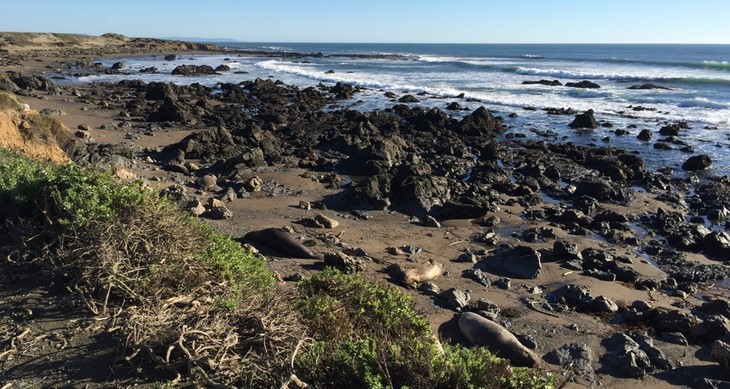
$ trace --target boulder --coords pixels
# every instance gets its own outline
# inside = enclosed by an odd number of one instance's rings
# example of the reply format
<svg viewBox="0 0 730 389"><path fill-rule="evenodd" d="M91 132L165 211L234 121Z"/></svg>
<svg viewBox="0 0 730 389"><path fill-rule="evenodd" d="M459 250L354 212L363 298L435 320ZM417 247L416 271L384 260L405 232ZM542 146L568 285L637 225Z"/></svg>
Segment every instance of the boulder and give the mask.
<svg viewBox="0 0 730 389"><path fill-rule="evenodd" d="M494 117L486 108L482 106L462 119L457 127L456 132L462 135L473 136L492 136L504 132L504 129L501 122Z"/></svg>
<svg viewBox="0 0 730 389"><path fill-rule="evenodd" d="M581 377L593 383L594 379L594 370L592 366L594 359L593 352L587 344L572 343L566 344L557 349L551 351L545 355L544 359L549 363L559 365L564 368L568 368Z"/></svg>
<svg viewBox="0 0 730 389"><path fill-rule="evenodd" d="M642 129L637 136L637 139L644 141L649 141L653 138L653 134L651 130L647 129Z"/></svg>
<svg viewBox="0 0 730 389"><path fill-rule="evenodd" d="M712 165L712 161L709 155L704 154L700 155L693 156L689 158L683 163L682 168L688 171L695 171L704 170L708 168Z"/></svg>
<svg viewBox="0 0 730 389"><path fill-rule="evenodd" d="M718 259L726 261L730 260L730 234L724 231L714 231L704 236L702 240L700 247L707 254Z"/></svg>
<svg viewBox="0 0 730 389"><path fill-rule="evenodd" d="M215 69L208 65L179 65L172 70L172 75L194 76L201 75L212 75L216 74Z"/></svg>
<svg viewBox="0 0 730 389"><path fill-rule="evenodd" d="M716 340L713 344L711 351L711 355L725 371L725 372L730 373L730 344L723 340Z"/></svg>
<svg viewBox="0 0 730 389"><path fill-rule="evenodd" d="M553 254L555 258L562 259L570 259L583 258L578 250L577 244L563 240L556 240L553 244Z"/></svg>
<svg viewBox="0 0 730 389"><path fill-rule="evenodd" d="M484 267L488 271L495 273L501 273L508 276L525 279L534 279L538 277L542 268L541 261L541 253L533 248L526 246L517 246L517 247L505 250L488 257L480 262L479 265Z"/></svg>
<svg viewBox="0 0 730 389"><path fill-rule="evenodd" d="M398 102L405 103L416 103L420 101L419 99L409 94L407 94L398 99Z"/></svg>
<svg viewBox="0 0 730 389"><path fill-rule="evenodd" d="M217 72L223 72L230 71L230 67L228 65L222 64L220 65L219 65L214 69L216 73Z"/></svg>
<svg viewBox="0 0 730 389"><path fill-rule="evenodd" d="M675 125L667 125L669 126L664 126L660 128L659 133L664 136L679 136L680 134L680 130L679 126Z"/></svg>
<svg viewBox="0 0 730 389"><path fill-rule="evenodd" d="M722 315L708 315L703 318L702 322L695 325L690 329L689 334L690 339L699 344L708 344L718 339L727 335L730 333L730 321Z"/></svg>
<svg viewBox="0 0 730 389"><path fill-rule="evenodd" d="M653 366L663 370L669 370L673 368L673 364L672 363L662 350L655 346L652 338L646 332L632 332L630 335L632 339L638 343L641 350L645 352L649 358Z"/></svg>
<svg viewBox="0 0 730 389"><path fill-rule="evenodd" d="M652 322L655 328L659 332L678 332L686 335L692 327L697 321L695 317L689 313L676 310L669 311L659 311Z"/></svg>
<svg viewBox="0 0 730 389"><path fill-rule="evenodd" d="M164 60L167 61L173 61L177 59L177 56L174 54L171 54L164 56Z"/></svg>
<svg viewBox="0 0 730 389"><path fill-rule="evenodd" d="M599 125L594 116L594 112L591 108L582 114L576 115L574 120L569 124L569 127L574 128L597 128Z"/></svg>
<svg viewBox="0 0 730 389"><path fill-rule="evenodd" d="M347 274L351 274L359 272L365 270L365 262L362 260L351 256L341 251L336 253L324 253L324 262L326 266L331 266L341 270L342 271Z"/></svg>
<svg viewBox="0 0 730 389"><path fill-rule="evenodd" d="M641 349L639 344L626 334L620 333L615 333L606 343L607 352L604 356L604 360L609 364L617 368L630 377L637 378L642 377L651 372L652 368L651 361L648 355Z"/></svg>
<svg viewBox="0 0 730 389"><path fill-rule="evenodd" d="M567 87L582 88L586 88L593 89L600 88L600 85L597 84L590 81L584 80L583 81L577 82L569 82L564 85Z"/></svg>
<svg viewBox="0 0 730 389"><path fill-rule="evenodd" d="M460 312L463 308L467 306L471 298L470 294L467 292L456 288L452 288L442 293L441 292L441 297L445 299L449 306L458 312Z"/></svg>
<svg viewBox="0 0 730 389"><path fill-rule="evenodd" d="M334 94L337 99L350 99L355 94L356 90L352 85L340 82L337 82L336 86L331 87L329 91L330 93Z"/></svg>
<svg viewBox="0 0 730 389"><path fill-rule="evenodd" d="M562 286L548 295L548 302L565 303L581 311L590 312L592 309L593 298L586 287L580 286L573 284L567 284Z"/></svg>

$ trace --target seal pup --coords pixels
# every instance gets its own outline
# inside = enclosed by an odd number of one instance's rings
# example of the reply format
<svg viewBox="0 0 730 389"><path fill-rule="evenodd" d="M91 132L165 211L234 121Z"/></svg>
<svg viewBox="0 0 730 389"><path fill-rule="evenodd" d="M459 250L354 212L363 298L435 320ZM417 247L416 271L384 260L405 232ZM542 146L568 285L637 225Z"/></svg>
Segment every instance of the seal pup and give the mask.
<svg viewBox="0 0 730 389"><path fill-rule="evenodd" d="M516 366L532 367L540 364L540 358L531 350L526 347L510 332L502 326L482 316L472 312L466 312L461 314L459 321L459 328L463 335L474 345L483 346L487 347L490 351L498 356L509 360Z"/></svg>
<svg viewBox="0 0 730 389"><path fill-rule="evenodd" d="M403 272L403 280L407 285L414 286L420 283L434 280L439 277L442 273L444 265L443 263L435 262L431 259L426 262Z"/></svg>
<svg viewBox="0 0 730 389"><path fill-rule="evenodd" d="M253 242L258 243L282 254L296 258L315 259L322 259L322 256L314 253L307 247L293 237L283 228L267 228L262 230L252 231L246 234L243 238Z"/></svg>

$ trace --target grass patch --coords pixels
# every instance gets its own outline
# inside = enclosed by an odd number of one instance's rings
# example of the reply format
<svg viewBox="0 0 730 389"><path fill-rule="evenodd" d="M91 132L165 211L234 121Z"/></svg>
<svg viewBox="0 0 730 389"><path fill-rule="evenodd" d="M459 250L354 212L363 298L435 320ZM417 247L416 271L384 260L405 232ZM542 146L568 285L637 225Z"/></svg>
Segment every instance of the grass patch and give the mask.
<svg viewBox="0 0 730 389"><path fill-rule="evenodd" d="M15 111L21 111L21 104L13 94L5 91L0 91L0 109L9 109ZM8 80L4 74L0 74L0 79Z"/></svg>

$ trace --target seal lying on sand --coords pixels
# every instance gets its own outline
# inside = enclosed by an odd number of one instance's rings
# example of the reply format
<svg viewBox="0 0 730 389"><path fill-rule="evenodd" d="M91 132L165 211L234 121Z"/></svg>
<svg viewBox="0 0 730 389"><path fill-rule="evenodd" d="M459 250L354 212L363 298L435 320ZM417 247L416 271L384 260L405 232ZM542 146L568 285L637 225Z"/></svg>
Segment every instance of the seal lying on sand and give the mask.
<svg viewBox="0 0 730 389"><path fill-rule="evenodd" d="M281 228L268 228L263 230L253 231L246 234L243 238L250 241L260 244L285 255L297 258L303 258L322 259L322 256L314 253L308 248L294 238L285 230Z"/></svg>
<svg viewBox="0 0 730 389"><path fill-rule="evenodd" d="M442 273L444 265L443 263L434 262L432 259L427 262L419 265L414 268L409 269L403 272L403 280L407 285L414 286L422 282L432 281L439 277Z"/></svg>
<svg viewBox="0 0 730 389"><path fill-rule="evenodd" d="M459 321L459 328L463 335L474 345L485 346L493 353L500 357L508 359L516 366L532 367L540 364L540 359L534 352L522 345L514 335L502 326L473 312L466 312L461 314Z"/></svg>

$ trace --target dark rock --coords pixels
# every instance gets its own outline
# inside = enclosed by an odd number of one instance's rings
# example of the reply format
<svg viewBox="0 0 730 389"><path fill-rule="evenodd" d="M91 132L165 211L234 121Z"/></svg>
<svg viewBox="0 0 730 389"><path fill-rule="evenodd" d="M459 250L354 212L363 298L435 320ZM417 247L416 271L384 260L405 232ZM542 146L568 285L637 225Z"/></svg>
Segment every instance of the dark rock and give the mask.
<svg viewBox="0 0 730 389"><path fill-rule="evenodd" d="M607 281L611 282L616 280L616 275L613 273L596 269L586 269L583 273L584 275L592 277L603 281Z"/></svg>
<svg viewBox="0 0 730 389"><path fill-rule="evenodd" d="M708 155L705 154L693 156L689 158L683 163L682 168L688 171L695 171L704 170L710 167L712 163L712 161Z"/></svg>
<svg viewBox="0 0 730 389"><path fill-rule="evenodd" d="M420 100L412 95L408 94L405 95L398 99L399 102L404 103L415 103L420 102Z"/></svg>
<svg viewBox="0 0 730 389"><path fill-rule="evenodd" d="M431 282L423 282L419 284L417 290L427 295L433 296L437 296L440 295L441 291L439 287L435 283Z"/></svg>
<svg viewBox="0 0 730 389"><path fill-rule="evenodd" d="M573 284L566 284L556 290L548 295L548 302L563 302L581 311L590 312L592 309L593 298L590 294L587 288Z"/></svg>
<svg viewBox="0 0 730 389"><path fill-rule="evenodd" d="M193 116L191 108L177 100L167 98L169 99L164 100L162 105L155 111L151 112L148 116L148 121L155 122L183 122L192 124L197 121Z"/></svg>
<svg viewBox="0 0 730 389"><path fill-rule="evenodd" d="M202 216L215 220L222 220L229 219L233 217L233 213L229 209L225 207L217 206L219 207L213 207L205 212Z"/></svg>
<svg viewBox="0 0 730 389"><path fill-rule="evenodd" d="M216 74L215 69L208 65L180 65L172 70L172 75L194 76L201 75L212 75Z"/></svg>
<svg viewBox="0 0 730 389"><path fill-rule="evenodd" d="M171 54L164 56L164 60L167 61L173 61L177 59L177 56L174 54Z"/></svg>
<svg viewBox="0 0 730 389"><path fill-rule="evenodd" d="M571 259L582 258L578 250L577 244L563 240L556 240L553 244L553 255L557 258L562 259L566 258Z"/></svg>
<svg viewBox="0 0 730 389"><path fill-rule="evenodd" d="M486 273L481 270L477 268L471 268L464 271L464 276L468 277L482 285L486 287L491 287L491 282L488 277Z"/></svg>
<svg viewBox="0 0 730 389"><path fill-rule="evenodd" d="M725 372L730 372L730 340L726 338L719 339L713 343L711 351L711 355L719 364ZM721 386L724 388L727 386Z"/></svg>
<svg viewBox="0 0 730 389"><path fill-rule="evenodd" d="M670 88L654 85L656 84L648 83L643 83L645 84L635 85L628 87L628 89L637 90L661 89L667 90L671 90Z"/></svg>
<svg viewBox="0 0 730 389"><path fill-rule="evenodd" d="M451 102L446 108L446 110L455 111L462 110L462 109L461 105L457 102Z"/></svg>
<svg viewBox="0 0 730 389"><path fill-rule="evenodd" d="M628 204L633 197L630 191L617 185L602 180L588 179L586 180L582 180L576 183L576 189L573 195L580 196L588 196L600 201L608 201L620 204Z"/></svg>
<svg viewBox="0 0 730 389"><path fill-rule="evenodd" d="M596 128L599 126L598 123L594 117L594 112L591 108L582 114L576 115L574 120L569 124L569 127L574 128Z"/></svg>
<svg viewBox="0 0 730 389"><path fill-rule="evenodd" d="M222 64L220 65L219 65L213 70L216 72L223 72L230 71L230 67L228 65Z"/></svg>
<svg viewBox="0 0 730 389"><path fill-rule="evenodd" d="M557 80L549 80L541 79L543 80L534 81L536 80L531 80L523 81L522 84L525 85L537 84L549 86L562 86L561 82Z"/></svg>
<svg viewBox="0 0 730 389"><path fill-rule="evenodd" d="M730 234L723 231L714 231L704 236L701 243L701 249L710 256L726 261L730 260Z"/></svg>
<svg viewBox="0 0 730 389"><path fill-rule="evenodd" d="M577 82L569 82L564 85L567 87L582 88L586 88L593 89L600 88L600 85L597 84L590 81L584 80L583 81Z"/></svg>
<svg viewBox="0 0 730 389"><path fill-rule="evenodd" d="M676 125L667 125L669 126L664 126L660 128L659 133L664 136L679 136L680 134L680 128Z"/></svg>
<svg viewBox="0 0 730 389"><path fill-rule="evenodd" d="M482 106L463 119L459 124L456 130L456 132L462 135L473 136L492 136L504 132L504 129L501 122L494 117L486 108Z"/></svg>
<svg viewBox="0 0 730 389"><path fill-rule="evenodd" d="M533 279L538 277L541 269L541 253L532 248L525 246L519 246L512 249L504 250L486 258L479 263L491 272L502 272L509 276L527 279Z"/></svg>
<svg viewBox="0 0 730 389"><path fill-rule="evenodd" d="M689 344L685 336L680 332L662 332L661 335L661 339L669 343L681 345L685 346Z"/></svg>
<svg viewBox="0 0 730 389"><path fill-rule="evenodd" d="M572 343L566 344L557 349L551 351L545 355L544 359L549 363L559 365L566 369L572 370L574 373L590 382L594 382L594 371L592 366L594 358L592 351L587 344Z"/></svg>
<svg viewBox="0 0 730 389"><path fill-rule="evenodd" d="M330 88L329 92L335 95L339 99L348 99L352 98L356 91L356 89L352 85L340 82L338 82L331 88Z"/></svg>
<svg viewBox="0 0 730 389"><path fill-rule="evenodd" d="M342 271L347 274L353 274L365 270L365 262L361 259L356 258L340 251L335 253L331 252L325 253L323 259L326 266L331 266L341 270Z"/></svg>
<svg viewBox="0 0 730 389"><path fill-rule="evenodd" d="M673 365L661 349L655 346L652 338L646 332L636 332L630 334L631 338L638 343L641 350L645 352L651 361L652 365L662 370L669 370L673 368Z"/></svg>
<svg viewBox="0 0 730 389"><path fill-rule="evenodd" d="M651 372L652 368L651 361L647 354L641 349L639 344L627 335L620 333L615 333L606 343L607 352L604 356L604 360L609 364L619 369L629 377L639 378Z"/></svg>
<svg viewBox="0 0 730 389"><path fill-rule="evenodd" d="M115 70L121 70L126 68L126 63L122 61L121 61L113 64L110 68L110 69Z"/></svg>
<svg viewBox="0 0 730 389"><path fill-rule="evenodd" d="M730 321L722 315L708 315L703 318L702 322L695 325L689 330L689 336L692 341L701 344L709 344L722 337L728 335L730 332Z"/></svg>
<svg viewBox="0 0 730 389"><path fill-rule="evenodd" d="M696 322L696 318L689 313L676 310L672 310L670 311L661 311L657 313L655 318L652 322L656 330L660 332L679 332L686 335Z"/></svg>
<svg viewBox="0 0 730 389"><path fill-rule="evenodd" d="M610 299L604 296L599 296L594 299L592 303L592 307L594 312L604 313L616 313L619 309L618 305Z"/></svg>
<svg viewBox="0 0 730 389"><path fill-rule="evenodd" d="M505 290L509 290L511 287L511 279L509 278L499 278L493 282L493 285L498 288Z"/></svg>
<svg viewBox="0 0 730 389"><path fill-rule="evenodd" d="M650 141L653 137L653 133L650 131L652 130L644 129L642 130L641 130L637 136L637 139L644 141Z"/></svg>
<svg viewBox="0 0 730 389"><path fill-rule="evenodd" d="M454 288L451 288L441 294L441 297L445 299L448 304L455 310L459 312L465 307L467 306L471 298L468 292Z"/></svg>
<svg viewBox="0 0 730 389"><path fill-rule="evenodd" d="M577 113L575 110L569 107L567 108L562 107L560 108L553 108L549 107L545 109L546 113L550 115L576 115Z"/></svg>

